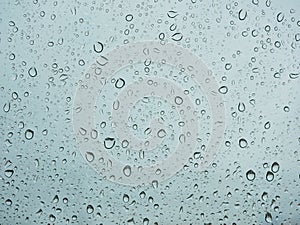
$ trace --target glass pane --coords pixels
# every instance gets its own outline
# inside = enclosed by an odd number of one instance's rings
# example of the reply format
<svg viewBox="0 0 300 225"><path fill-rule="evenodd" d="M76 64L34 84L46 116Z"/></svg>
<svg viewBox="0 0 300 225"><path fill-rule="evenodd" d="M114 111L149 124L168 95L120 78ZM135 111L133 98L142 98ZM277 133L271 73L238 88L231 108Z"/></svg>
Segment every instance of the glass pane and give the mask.
<svg viewBox="0 0 300 225"><path fill-rule="evenodd" d="M108 225L235 224L297 224L300 220L299 170L300 122L299 84L300 80L300 1L258 0L238 1L178 0L120 1L108 0L102 1L0 0L0 145L1 157L0 224L89 224Z"/></svg>

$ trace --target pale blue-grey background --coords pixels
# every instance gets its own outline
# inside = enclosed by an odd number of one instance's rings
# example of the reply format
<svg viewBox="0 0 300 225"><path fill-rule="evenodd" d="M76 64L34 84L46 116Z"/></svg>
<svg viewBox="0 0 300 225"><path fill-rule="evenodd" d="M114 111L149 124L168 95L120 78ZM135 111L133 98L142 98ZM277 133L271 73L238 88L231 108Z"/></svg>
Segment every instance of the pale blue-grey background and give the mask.
<svg viewBox="0 0 300 225"><path fill-rule="evenodd" d="M266 216L272 215L273 224L300 224L299 162L300 130L299 76L291 80L289 73L300 74L299 54L300 2L295 0L281 2L273 0L270 7L266 7L266 1L259 0L257 6L250 1L210 1L206 0L182 1L50 1L40 0L18 1L0 0L0 137L1 141L0 208L0 224L144 224L222 224L264 224L272 221ZM184 36L180 44L199 56L213 72L220 86L226 85L229 91L223 96L226 109L226 129L225 138L213 165L204 172L197 172L196 168L190 167L155 187L129 187L103 180L85 161L77 147L72 129L72 103L78 82L88 67L99 56L92 48L97 41L104 43L103 54L128 41L158 40L159 33L163 32L169 42L173 33L169 28L172 23L177 24L177 30ZM266 175L274 161L281 166L272 181L267 181ZM253 181L246 180L246 172L254 170L256 175ZM30 141L24 137L27 129L34 130L34 136ZM38 72L37 77L29 77L28 70L34 66ZM246 20L239 21L238 14L241 9L247 12ZM173 19L166 16L171 9L180 14ZM247 139L247 148L241 148L238 141L242 138ZM284 20L280 23L276 19L278 12L283 12ZM124 20L127 14L134 15L131 23ZM245 110L238 111L238 104L245 104ZM230 70L225 69L226 62L232 65ZM271 125L268 130L263 126L269 121ZM267 24L272 28L269 32L264 31ZM277 40L282 44L278 49L275 45ZM250 36L254 29L258 36Z"/></svg>

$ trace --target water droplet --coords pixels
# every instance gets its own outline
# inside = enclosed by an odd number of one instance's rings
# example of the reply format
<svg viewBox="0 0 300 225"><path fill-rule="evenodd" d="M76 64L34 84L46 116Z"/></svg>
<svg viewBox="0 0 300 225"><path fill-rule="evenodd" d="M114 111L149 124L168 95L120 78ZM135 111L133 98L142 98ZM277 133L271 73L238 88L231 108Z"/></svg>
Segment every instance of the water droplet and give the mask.
<svg viewBox="0 0 300 225"><path fill-rule="evenodd" d="M28 71L29 76L32 77L36 77L37 75L37 69L35 67L31 67Z"/></svg>
<svg viewBox="0 0 300 225"><path fill-rule="evenodd" d="M98 41L97 43L93 45L93 48L96 53L101 53L103 51L104 47L104 45L102 43Z"/></svg>
<svg viewBox="0 0 300 225"><path fill-rule="evenodd" d="M143 191L139 194L140 198L144 199L146 195L147 194Z"/></svg>
<svg viewBox="0 0 300 225"><path fill-rule="evenodd" d="M110 137L106 137L108 138L105 138L104 143L104 147L107 149L112 149L114 147L115 143L115 139Z"/></svg>
<svg viewBox="0 0 300 225"><path fill-rule="evenodd" d="M168 10L167 16L170 18L174 18L179 15L176 11L170 10L169 12Z"/></svg>
<svg viewBox="0 0 300 225"><path fill-rule="evenodd" d="M58 195L55 195L52 201L52 203L58 203L59 202L59 198Z"/></svg>
<svg viewBox="0 0 300 225"><path fill-rule="evenodd" d="M49 214L49 219L52 223L53 222L57 219L56 218L52 213L50 216Z"/></svg>
<svg viewBox="0 0 300 225"><path fill-rule="evenodd" d="M232 64L230 63L226 63L225 65L225 69L228 70L230 70L232 68Z"/></svg>
<svg viewBox="0 0 300 225"><path fill-rule="evenodd" d="M95 157L93 153L91 152L86 152L85 157L88 162L92 162L93 161Z"/></svg>
<svg viewBox="0 0 300 225"><path fill-rule="evenodd" d="M12 53L9 55L9 59L12 60L16 59L15 58L15 54L13 53Z"/></svg>
<svg viewBox="0 0 300 225"><path fill-rule="evenodd" d="M183 101L182 97L178 96L175 97L175 102L177 105L181 105L183 102Z"/></svg>
<svg viewBox="0 0 300 225"><path fill-rule="evenodd" d="M179 137L179 140L181 144L185 143L186 141L186 136L183 134L182 133Z"/></svg>
<svg viewBox="0 0 300 225"><path fill-rule="evenodd" d="M123 168L123 172L125 176L129 177L131 174L131 167L128 165L127 165Z"/></svg>
<svg viewBox="0 0 300 225"><path fill-rule="evenodd" d="M125 16L125 20L128 22L132 21L133 19L133 15L131 14L129 14Z"/></svg>
<svg viewBox="0 0 300 225"><path fill-rule="evenodd" d="M172 40L177 41L179 41L183 39L183 35L181 33L177 32L171 36Z"/></svg>
<svg viewBox="0 0 300 225"><path fill-rule="evenodd" d="M165 34L164 33L160 33L159 35L159 39L162 40L166 39L165 38Z"/></svg>
<svg viewBox="0 0 300 225"><path fill-rule="evenodd" d="M125 80L121 78L117 79L117 81L115 83L115 87L119 89L120 89L125 86Z"/></svg>
<svg viewBox="0 0 300 225"><path fill-rule="evenodd" d="M81 135L86 135L87 132L86 129L85 129L81 127L79 130L79 131Z"/></svg>
<svg viewBox="0 0 300 225"><path fill-rule="evenodd" d="M267 212L266 211L265 220L267 223L272 223L273 222L271 213Z"/></svg>
<svg viewBox="0 0 300 225"><path fill-rule="evenodd" d="M268 197L268 193L267 192L263 192L262 196L261 197L263 201L266 201Z"/></svg>
<svg viewBox="0 0 300 225"><path fill-rule="evenodd" d="M80 66L84 66L85 65L85 61L82 59L81 58L78 62L78 63Z"/></svg>
<svg viewBox="0 0 300 225"><path fill-rule="evenodd" d="M243 103L239 103L238 105L238 109L240 112L244 112L245 110L245 104Z"/></svg>
<svg viewBox="0 0 300 225"><path fill-rule="evenodd" d="M120 105L120 104L119 100L117 100L113 102L113 108L114 110L118 110Z"/></svg>
<svg viewBox="0 0 300 225"><path fill-rule="evenodd" d="M218 89L219 93L224 94L226 94L228 91L228 87L226 86L222 86Z"/></svg>
<svg viewBox="0 0 300 225"><path fill-rule="evenodd" d="M159 188L158 187L158 182L159 181L156 180L152 181L152 187L155 189Z"/></svg>
<svg viewBox="0 0 300 225"><path fill-rule="evenodd" d="M247 11L246 11L242 9L241 9L238 14L239 18L242 22L243 19L244 21L247 16Z"/></svg>
<svg viewBox="0 0 300 225"><path fill-rule="evenodd" d="M86 209L86 210L88 214L92 214L94 211L94 207L92 205L88 205Z"/></svg>
<svg viewBox="0 0 300 225"><path fill-rule="evenodd" d="M284 18L284 14L281 12L277 14L277 18L276 16L278 22L282 22Z"/></svg>
<svg viewBox="0 0 300 225"><path fill-rule="evenodd" d="M11 199L7 199L5 202L5 203L7 206L11 206L12 204L12 200Z"/></svg>
<svg viewBox="0 0 300 225"><path fill-rule="evenodd" d="M129 201L129 196L126 194L124 194L123 197L123 201L126 203L130 202Z"/></svg>
<svg viewBox="0 0 300 225"><path fill-rule="evenodd" d="M271 170L273 173L277 173L279 171L280 167L279 163L278 162L274 162L271 166Z"/></svg>
<svg viewBox="0 0 300 225"><path fill-rule="evenodd" d="M289 76L291 79L295 79L299 77L300 73L290 73Z"/></svg>
<svg viewBox="0 0 300 225"><path fill-rule="evenodd" d="M248 144L246 140L243 138L242 137L239 141L239 146L242 148L246 148Z"/></svg>
<svg viewBox="0 0 300 225"><path fill-rule="evenodd" d="M266 180L269 182L273 181L274 178L274 174L270 171L269 170L266 174Z"/></svg>
<svg viewBox="0 0 300 225"><path fill-rule="evenodd" d="M173 23L172 25L171 23L170 30L171 31L175 31L177 29L177 25Z"/></svg>
<svg viewBox="0 0 300 225"><path fill-rule="evenodd" d="M143 221L143 225L149 225L149 219L148 218L144 218Z"/></svg>
<svg viewBox="0 0 300 225"><path fill-rule="evenodd" d="M246 177L249 181L253 181L255 179L255 175L256 176L254 171L250 169L250 171L249 169L246 173Z"/></svg>
<svg viewBox="0 0 300 225"><path fill-rule="evenodd" d="M269 121L265 123L264 126L265 129L269 129L271 125Z"/></svg>
<svg viewBox="0 0 300 225"><path fill-rule="evenodd" d="M128 140L123 140L121 144L122 148L127 148L129 144Z"/></svg>
<svg viewBox="0 0 300 225"><path fill-rule="evenodd" d="M27 129L25 132L25 137L27 140L31 140L34 136L34 131L30 129Z"/></svg>
<svg viewBox="0 0 300 225"><path fill-rule="evenodd" d="M8 169L4 171L5 176L8 178L12 177L13 173L14 175L14 170Z"/></svg>
<svg viewBox="0 0 300 225"><path fill-rule="evenodd" d="M157 136L160 138L164 138L167 134L165 130L164 129L160 129L157 133Z"/></svg>
<svg viewBox="0 0 300 225"><path fill-rule="evenodd" d="M11 108L10 102L6 103L5 103L3 107L3 111L7 113L8 112L10 111L10 106Z"/></svg>
<svg viewBox="0 0 300 225"><path fill-rule="evenodd" d="M98 135L98 131L94 129L91 131L91 138L93 139L97 139Z"/></svg>

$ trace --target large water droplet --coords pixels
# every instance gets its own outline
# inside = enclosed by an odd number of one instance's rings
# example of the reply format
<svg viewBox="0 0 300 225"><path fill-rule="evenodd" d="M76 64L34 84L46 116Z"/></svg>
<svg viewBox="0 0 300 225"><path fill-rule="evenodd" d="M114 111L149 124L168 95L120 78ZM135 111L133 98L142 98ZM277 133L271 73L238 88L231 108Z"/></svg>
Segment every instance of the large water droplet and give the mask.
<svg viewBox="0 0 300 225"><path fill-rule="evenodd" d="M92 205L88 205L86 209L86 210L88 214L92 214L94 211L94 207Z"/></svg>
<svg viewBox="0 0 300 225"><path fill-rule="evenodd" d="M14 174L14 170L8 169L7 170L6 169L4 173L7 178L13 177L11 176Z"/></svg>
<svg viewBox="0 0 300 225"><path fill-rule="evenodd" d="M273 173L277 173L279 171L280 167L279 163L277 162L275 162L271 165L271 169Z"/></svg>
<svg viewBox="0 0 300 225"><path fill-rule="evenodd" d="M242 137L239 141L239 146L242 148L246 148L248 144L246 140L243 138Z"/></svg>
<svg viewBox="0 0 300 225"><path fill-rule="evenodd" d="M107 149L112 149L114 147L115 143L115 139L111 137L107 137L106 139L105 137L104 143L104 147Z"/></svg>
<svg viewBox="0 0 300 225"><path fill-rule="evenodd" d="M25 132L25 138L28 140L32 139L34 136L34 131L30 129L27 129Z"/></svg>
<svg viewBox="0 0 300 225"><path fill-rule="evenodd" d="M35 67L31 67L28 71L29 76L34 77L36 77L38 73L37 74L37 69Z"/></svg>
<svg viewBox="0 0 300 225"><path fill-rule="evenodd" d="M181 105L183 102L183 101L182 97L178 96L175 97L175 102L177 105Z"/></svg>
<svg viewBox="0 0 300 225"><path fill-rule="evenodd" d="M265 220L267 223L272 223L273 219L272 221L272 217L271 213L267 212L266 211Z"/></svg>
<svg viewBox="0 0 300 225"><path fill-rule="evenodd" d="M254 171L250 169L251 170L248 170L246 174L246 178L250 181L253 181L254 180L256 175Z"/></svg>
<svg viewBox="0 0 300 225"><path fill-rule="evenodd" d="M268 171L266 175L266 180L269 182L273 181L274 177L274 174L270 171Z"/></svg>
<svg viewBox="0 0 300 225"><path fill-rule="evenodd" d="M219 93L224 94L226 94L228 91L228 87L226 86L222 86L218 89Z"/></svg>

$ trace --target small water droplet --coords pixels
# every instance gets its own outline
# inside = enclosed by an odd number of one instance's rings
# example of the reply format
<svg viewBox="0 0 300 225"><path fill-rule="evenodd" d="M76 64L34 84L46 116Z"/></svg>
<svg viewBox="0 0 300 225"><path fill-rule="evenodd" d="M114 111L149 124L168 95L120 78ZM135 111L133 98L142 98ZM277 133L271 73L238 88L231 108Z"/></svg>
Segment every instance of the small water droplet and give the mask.
<svg viewBox="0 0 300 225"><path fill-rule="evenodd" d="M141 199L142 197L142 199L145 198L146 194L143 190L139 195Z"/></svg>
<svg viewBox="0 0 300 225"><path fill-rule="evenodd" d="M36 77L38 73L37 74L37 69L35 67L31 67L28 71L29 76L32 77Z"/></svg>
<svg viewBox="0 0 300 225"><path fill-rule="evenodd" d="M264 126L265 129L269 129L271 125L269 121L265 123Z"/></svg>
<svg viewBox="0 0 300 225"><path fill-rule="evenodd" d="M225 69L228 70L230 70L232 68L232 64L230 63L226 63L225 65Z"/></svg>
<svg viewBox="0 0 300 225"><path fill-rule="evenodd" d="M93 48L96 53L101 53L103 51L104 45L100 42L98 41L97 43L93 45Z"/></svg>
<svg viewBox="0 0 300 225"><path fill-rule="evenodd" d="M59 198L58 195L55 195L52 201L52 203L58 203L59 202Z"/></svg>
<svg viewBox="0 0 300 225"><path fill-rule="evenodd" d="M164 138L167 134L165 130L164 129L160 129L157 133L157 136L160 138Z"/></svg>
<svg viewBox="0 0 300 225"><path fill-rule="evenodd" d="M126 194L124 194L123 197L123 201L126 203L130 202L129 201L129 196Z"/></svg>
<svg viewBox="0 0 300 225"><path fill-rule="evenodd" d="M182 97L178 96L175 97L175 102L177 105L181 105L183 102L183 101Z"/></svg>
<svg viewBox="0 0 300 225"><path fill-rule="evenodd" d="M127 165L123 168L123 172L126 177L129 177L131 174L131 167L128 165Z"/></svg>
<svg viewBox="0 0 300 225"><path fill-rule="evenodd" d="M152 181L152 187L155 189L159 188L158 187L158 182L159 181L156 180Z"/></svg>
<svg viewBox="0 0 300 225"><path fill-rule="evenodd" d="M93 161L95 157L93 153L91 152L86 152L85 157L88 162L92 162Z"/></svg>
<svg viewBox="0 0 300 225"><path fill-rule="evenodd" d="M266 201L268 197L268 193L267 192L263 192L262 196L261 197L263 201Z"/></svg>
<svg viewBox="0 0 300 225"><path fill-rule="evenodd" d="M3 107L3 111L7 113L8 112L10 111L10 106L11 108L10 102L6 103L5 103Z"/></svg>
<svg viewBox="0 0 300 225"><path fill-rule="evenodd" d="M243 103L239 103L238 105L238 109L240 112L244 112L245 110L245 104Z"/></svg>

